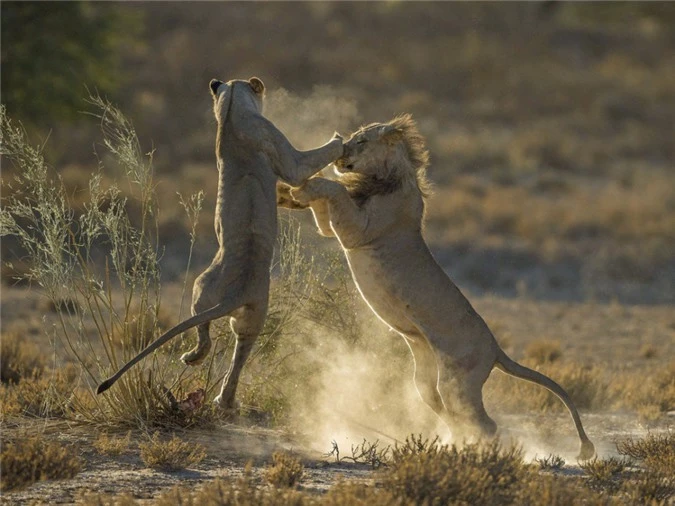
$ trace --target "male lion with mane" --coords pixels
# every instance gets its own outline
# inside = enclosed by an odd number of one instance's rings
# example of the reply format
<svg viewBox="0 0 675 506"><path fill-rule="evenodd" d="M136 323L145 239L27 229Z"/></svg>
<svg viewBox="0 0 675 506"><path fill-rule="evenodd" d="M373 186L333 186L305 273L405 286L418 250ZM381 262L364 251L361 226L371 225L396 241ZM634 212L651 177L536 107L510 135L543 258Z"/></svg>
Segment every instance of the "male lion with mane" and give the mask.
<svg viewBox="0 0 675 506"><path fill-rule="evenodd" d="M337 237L345 253L355 282L363 298L379 318L403 336L415 359L414 380L420 396L447 424L458 439L467 435L493 436L498 428L483 408L482 387L494 366L508 374L543 386L558 396L568 409L574 421L581 443L580 459L589 459L595 454L594 447L584 431L578 412L567 393L551 379L510 359L500 347L486 324L435 260L422 236L422 225L429 186L426 177L428 154L423 139L410 115L402 115L385 124L377 123L363 127L354 133L344 145L344 155L335 162L339 182L319 177L310 178L301 188L289 190L296 206L310 205L321 235ZM441 353L450 376L451 395L442 396L439 390L440 367L437 352Z"/></svg>

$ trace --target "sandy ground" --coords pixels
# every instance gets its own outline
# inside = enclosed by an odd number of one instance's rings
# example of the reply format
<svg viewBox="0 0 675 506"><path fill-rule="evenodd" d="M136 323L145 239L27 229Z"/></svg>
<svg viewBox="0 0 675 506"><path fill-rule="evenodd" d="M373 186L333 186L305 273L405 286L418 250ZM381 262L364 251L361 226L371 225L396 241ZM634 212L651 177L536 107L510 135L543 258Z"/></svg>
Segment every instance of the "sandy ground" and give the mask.
<svg viewBox="0 0 675 506"><path fill-rule="evenodd" d="M48 504L71 503L83 494L94 492L113 494L131 493L136 498L148 501L175 486L196 486L219 477L232 480L241 474L247 462L252 462L254 475L263 483L262 475L274 452L280 450L290 451L302 456L305 467L304 488L319 493L341 479L370 480L374 471L366 464L335 463L335 458L324 455L331 450L331 441L326 439L324 447L307 441L304 427L287 427L277 430L259 427L246 420L219 424L211 429L188 430L178 434L182 439L202 444L207 448L207 458L193 468L177 472L165 472L148 469L140 458L137 443L143 435L134 432L132 444L126 453L119 457L101 456L90 444L98 435L96 428L54 421L20 419L4 421L2 429L4 439L39 431L47 436L75 446L84 461L83 469L74 479L37 483L22 491L2 494L1 504ZM530 340L543 338L558 339L565 353L582 362L629 372L643 370L651 364L665 364L675 356L675 314L669 306L628 306L615 304L542 302L525 299L510 299L489 296L471 298L475 306L493 328L514 358L522 357L522 350ZM581 479L583 474L576 462L577 441L568 415L532 413L512 415L491 411L500 427L500 436L504 442L514 440L522 444L527 458L532 459L554 453L563 457L567 463L560 473ZM649 425L640 421L635 413L582 413L584 424L601 457L616 455L615 442L624 436L643 436L649 431L667 430L675 425L675 412ZM25 288L2 288L2 332L22 329L28 339L41 341L53 315L43 311L43 302ZM361 426L353 426L354 432L371 441L380 439L384 445L393 442ZM653 345L658 351L656 359L641 358L638 352L644 344ZM349 453L348 448L341 448L342 454Z"/></svg>

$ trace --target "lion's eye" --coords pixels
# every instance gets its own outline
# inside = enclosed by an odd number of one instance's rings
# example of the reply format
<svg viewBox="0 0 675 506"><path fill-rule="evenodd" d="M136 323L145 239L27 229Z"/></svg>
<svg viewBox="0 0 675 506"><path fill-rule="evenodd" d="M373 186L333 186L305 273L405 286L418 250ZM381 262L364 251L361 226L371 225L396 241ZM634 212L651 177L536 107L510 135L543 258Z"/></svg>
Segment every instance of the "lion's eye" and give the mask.
<svg viewBox="0 0 675 506"><path fill-rule="evenodd" d="M367 142L367 139L363 138L356 140L356 144L363 144Z"/></svg>

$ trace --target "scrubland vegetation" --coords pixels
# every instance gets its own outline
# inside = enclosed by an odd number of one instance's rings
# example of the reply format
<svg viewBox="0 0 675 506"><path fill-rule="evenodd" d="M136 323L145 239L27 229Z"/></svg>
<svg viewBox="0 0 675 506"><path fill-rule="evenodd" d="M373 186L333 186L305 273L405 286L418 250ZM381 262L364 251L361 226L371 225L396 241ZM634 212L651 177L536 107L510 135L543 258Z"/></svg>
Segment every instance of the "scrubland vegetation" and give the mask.
<svg viewBox="0 0 675 506"><path fill-rule="evenodd" d="M121 64L137 70L106 90L114 100L90 96L80 123L40 120L17 106L18 92L1 112L2 188L2 317L0 359L1 486L4 503L71 501L87 504L432 504L605 505L670 504L675 496L673 417L675 406L675 181L672 127L675 123L673 9L665 5L536 5L349 3L195 5L171 4L118 7L146 28L136 44L121 45ZM386 330L360 300L339 251L330 241L317 239L307 215L283 213L267 323L242 377L239 417L224 420L209 403L227 367L234 340L225 321L213 324L214 348L203 366L187 369L176 359L191 346L192 333L173 341L132 371L102 397L94 395L95 384L188 313L191 282L213 252L213 124L206 84L211 77L261 76L269 88L267 114L303 149L326 140L335 128L345 133L364 122L384 120L400 112L413 112L430 146L435 194L429 204L426 234L436 257L469 296L511 357L554 378L570 393L600 454L584 464L558 454L572 428L559 401L541 388L494 372L484 390L486 405L503 428L514 415L526 428L515 439L455 446L435 437L438 427L410 384L412 365L406 345ZM533 455L531 438L548 440L545 454ZM131 480L117 476L127 468L138 474ZM3 24L3 72L8 36ZM228 27L228 44L221 43L224 19ZM631 423L600 421L615 415ZM304 18L322 28L308 30Z"/></svg>

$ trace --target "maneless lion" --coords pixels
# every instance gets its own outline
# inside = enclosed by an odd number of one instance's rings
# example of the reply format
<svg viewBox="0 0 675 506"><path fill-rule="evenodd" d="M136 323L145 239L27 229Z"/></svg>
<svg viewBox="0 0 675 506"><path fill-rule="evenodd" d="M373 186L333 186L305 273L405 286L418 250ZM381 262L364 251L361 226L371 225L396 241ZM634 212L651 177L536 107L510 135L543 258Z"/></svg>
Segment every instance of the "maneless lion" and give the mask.
<svg viewBox="0 0 675 506"><path fill-rule="evenodd" d="M296 186L343 154L342 139L337 135L326 144L318 148L303 152L296 150L276 127L262 115L264 83L254 76L248 80L233 80L226 83L214 79L210 83L217 123L216 153L219 176L215 214L215 229L219 248L211 264L194 282L192 308L193 316L169 330L143 350L111 377L99 385L97 393L105 391L129 368L175 336L193 327L198 326L198 341L196 346L180 358L188 365L197 365L204 359L211 347L209 327L211 320L230 315L230 325L237 337L234 354L220 393L214 401L223 409L232 409L241 370L262 328L267 314L270 279L270 268L277 231L277 178Z"/></svg>
<svg viewBox="0 0 675 506"><path fill-rule="evenodd" d="M513 376L539 384L557 395L570 411L581 441L580 459L590 459L594 454L594 446L586 435L576 409L566 392L556 383L542 374L518 364L509 358L499 346L485 322L434 259L422 236L422 224L429 185L425 175L429 157L422 139L410 115L402 115L385 124L377 123L358 129L344 145L344 154L336 163L339 182L319 177L310 178L301 188L289 190L297 208L309 203L321 235L336 236L345 253L354 279L362 296L379 318L403 336L413 355L415 364L414 381L421 398L448 424L455 437L476 434L490 436L496 432L496 424L485 411L482 398L482 387L494 366ZM450 395L442 396L439 390L441 371L449 373Z"/></svg>

